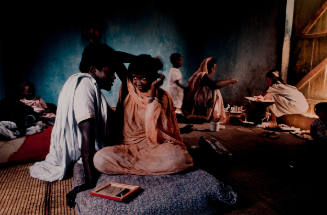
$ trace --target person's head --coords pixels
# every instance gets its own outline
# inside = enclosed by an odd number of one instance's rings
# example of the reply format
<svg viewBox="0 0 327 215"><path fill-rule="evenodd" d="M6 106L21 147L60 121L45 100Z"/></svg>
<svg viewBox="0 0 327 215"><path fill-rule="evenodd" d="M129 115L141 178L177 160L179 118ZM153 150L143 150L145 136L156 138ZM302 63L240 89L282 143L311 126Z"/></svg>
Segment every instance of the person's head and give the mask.
<svg viewBox="0 0 327 215"><path fill-rule="evenodd" d="M281 82L279 83L284 83L284 82L280 76L280 74L279 70L275 69L271 69L273 70L268 71L266 75L266 82L267 86L271 86L272 85Z"/></svg>
<svg viewBox="0 0 327 215"><path fill-rule="evenodd" d="M208 75L211 76L215 73L217 66L217 62L215 58L211 58L207 63L207 65Z"/></svg>
<svg viewBox="0 0 327 215"><path fill-rule="evenodd" d="M28 100L35 98L35 87L33 83L29 81L24 81L24 82L20 84L19 90L20 98L21 98L30 99Z"/></svg>
<svg viewBox="0 0 327 215"><path fill-rule="evenodd" d="M147 92L151 87L152 82L154 81L160 76L158 72L160 70L164 67L160 59L156 58L154 58L149 55L143 54L138 56L137 56L133 62L129 65L128 70L129 78L134 86L136 88L140 91L143 92Z"/></svg>
<svg viewBox="0 0 327 215"><path fill-rule="evenodd" d="M178 68L182 67L183 63L183 59L181 54L177 53L173 53L172 55L171 53L170 60L170 61L173 66L173 67Z"/></svg>
<svg viewBox="0 0 327 215"><path fill-rule="evenodd" d="M90 43L100 43L102 35L103 29L103 24L99 23L88 23L83 27L82 32L82 38Z"/></svg>
<svg viewBox="0 0 327 215"><path fill-rule="evenodd" d="M105 44L98 43L100 44L94 44L87 47L85 49L83 52L82 57L80 64L80 71L83 73L88 73L92 75L96 80L99 86L99 88L104 89L109 91L115 78L115 74L116 65L115 60L116 62L114 51L110 47Z"/></svg>
<svg viewBox="0 0 327 215"><path fill-rule="evenodd" d="M322 103L317 103L314 108L314 110L316 114L319 118L323 120L327 120L327 102L320 102Z"/></svg>

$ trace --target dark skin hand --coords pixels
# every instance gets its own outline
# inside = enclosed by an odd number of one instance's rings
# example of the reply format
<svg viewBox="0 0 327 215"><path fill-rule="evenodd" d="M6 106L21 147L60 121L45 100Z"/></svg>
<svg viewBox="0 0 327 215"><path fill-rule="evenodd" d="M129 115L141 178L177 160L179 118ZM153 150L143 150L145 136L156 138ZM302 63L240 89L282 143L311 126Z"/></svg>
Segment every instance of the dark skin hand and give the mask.
<svg viewBox="0 0 327 215"><path fill-rule="evenodd" d="M214 80L207 76L206 75L203 79L202 84L205 85L206 85L213 89L218 89L224 87L228 85L237 83L237 80L235 79L219 80Z"/></svg>
<svg viewBox="0 0 327 215"><path fill-rule="evenodd" d="M117 65L116 71L117 75L122 82L125 83L127 76L127 70L123 63L130 63L134 60L135 56L131 54L125 53L126 52L115 51L117 60L122 63L118 64Z"/></svg>
<svg viewBox="0 0 327 215"><path fill-rule="evenodd" d="M150 87L151 91L150 96L153 97L157 96L156 95L156 91L158 87L159 88L162 85L165 78L166 77L162 74L159 78L151 83L151 89Z"/></svg>
<svg viewBox="0 0 327 215"><path fill-rule="evenodd" d="M176 85L183 89L185 89L185 87L184 86L180 84L178 80L176 80L175 83Z"/></svg>
<svg viewBox="0 0 327 215"><path fill-rule="evenodd" d="M67 205L70 207L74 207L76 203L75 204L75 200L77 193L93 188L96 186L97 178L98 180L99 173L95 168L93 162L93 157L96 151L95 148L95 123L94 119L88 119L79 123L79 127L81 131L82 135L82 144L81 149L85 178L85 183L81 185L77 186L70 191L66 196Z"/></svg>

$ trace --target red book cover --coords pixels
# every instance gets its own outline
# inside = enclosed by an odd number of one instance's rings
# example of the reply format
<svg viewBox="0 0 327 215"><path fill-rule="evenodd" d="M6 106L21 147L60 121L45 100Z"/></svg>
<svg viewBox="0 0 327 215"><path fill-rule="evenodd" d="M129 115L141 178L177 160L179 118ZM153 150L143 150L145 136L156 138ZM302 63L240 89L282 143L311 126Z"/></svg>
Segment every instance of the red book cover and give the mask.
<svg viewBox="0 0 327 215"><path fill-rule="evenodd" d="M135 185L131 185L114 182L109 182L101 186L90 192L90 195L101 197L114 200L117 201L123 201L134 193L140 189L140 187Z"/></svg>

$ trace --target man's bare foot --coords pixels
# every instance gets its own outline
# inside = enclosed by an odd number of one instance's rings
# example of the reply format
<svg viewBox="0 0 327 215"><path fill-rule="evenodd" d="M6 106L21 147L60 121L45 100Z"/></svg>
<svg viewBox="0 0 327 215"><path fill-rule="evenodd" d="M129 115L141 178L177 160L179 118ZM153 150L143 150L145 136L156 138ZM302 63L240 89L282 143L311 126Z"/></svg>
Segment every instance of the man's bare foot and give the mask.
<svg viewBox="0 0 327 215"><path fill-rule="evenodd" d="M268 121L268 128L277 128L278 126L277 122L270 121L269 123Z"/></svg>

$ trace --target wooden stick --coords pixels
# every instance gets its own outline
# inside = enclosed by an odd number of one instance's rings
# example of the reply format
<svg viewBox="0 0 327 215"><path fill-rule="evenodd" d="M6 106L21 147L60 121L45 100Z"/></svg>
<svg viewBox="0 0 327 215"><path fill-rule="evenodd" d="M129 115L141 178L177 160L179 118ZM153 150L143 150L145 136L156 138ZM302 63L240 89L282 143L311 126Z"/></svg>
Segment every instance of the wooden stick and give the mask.
<svg viewBox="0 0 327 215"><path fill-rule="evenodd" d="M324 70L327 65L327 58L326 58L312 70L301 79L296 85L297 88L300 89L306 84L313 78L320 73L323 68Z"/></svg>
<svg viewBox="0 0 327 215"><path fill-rule="evenodd" d="M320 18L324 13L327 9L327 1L325 1L325 2L321 7L316 13L314 17L310 20L306 27L303 29L302 34L306 34L309 33L309 32L318 21Z"/></svg>
<svg viewBox="0 0 327 215"><path fill-rule="evenodd" d="M325 31L318 33L306 34L302 34L296 35L297 37L305 39L309 39L318 38L327 37L327 31Z"/></svg>
<svg viewBox="0 0 327 215"><path fill-rule="evenodd" d="M314 38L312 41L312 50L310 64L310 72L312 69L313 61L314 57L315 45L316 40Z"/></svg>

